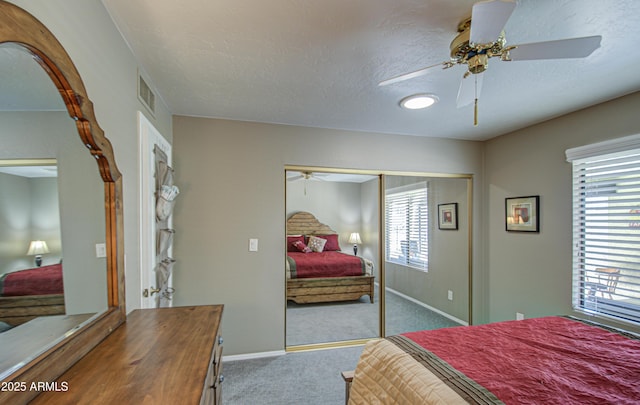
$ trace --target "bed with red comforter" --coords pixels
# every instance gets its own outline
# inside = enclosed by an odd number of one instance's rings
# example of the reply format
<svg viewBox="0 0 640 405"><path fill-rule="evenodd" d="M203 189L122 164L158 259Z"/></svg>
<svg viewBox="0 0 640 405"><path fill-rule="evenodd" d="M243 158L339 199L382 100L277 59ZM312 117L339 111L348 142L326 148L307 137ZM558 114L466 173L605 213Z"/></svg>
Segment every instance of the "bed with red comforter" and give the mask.
<svg viewBox="0 0 640 405"><path fill-rule="evenodd" d="M360 257L346 254L336 251L328 251L324 252L312 252L308 253L296 252L288 252L287 257L290 278L338 277L361 276L367 274L365 260Z"/></svg>
<svg viewBox="0 0 640 405"><path fill-rule="evenodd" d="M62 263L29 269L21 270L0 275L0 321L16 326L39 316L65 314L63 277Z"/></svg>
<svg viewBox="0 0 640 405"><path fill-rule="evenodd" d="M62 264L51 265L17 271L0 276L0 296L8 296L43 295L56 294L63 294Z"/></svg>
<svg viewBox="0 0 640 405"><path fill-rule="evenodd" d="M497 404L640 404L640 341L637 335L574 318L562 317L545 317L525 320L407 333L368 343L365 348L355 371L348 404L446 403Z"/></svg>
<svg viewBox="0 0 640 405"><path fill-rule="evenodd" d="M285 266L287 285L287 299L299 304L357 300L367 294L372 304L374 301L374 285L373 262L358 256L342 253L338 234L328 226L319 222L313 215L307 212L296 212L287 221L287 254ZM321 242L318 246L315 242Z"/></svg>

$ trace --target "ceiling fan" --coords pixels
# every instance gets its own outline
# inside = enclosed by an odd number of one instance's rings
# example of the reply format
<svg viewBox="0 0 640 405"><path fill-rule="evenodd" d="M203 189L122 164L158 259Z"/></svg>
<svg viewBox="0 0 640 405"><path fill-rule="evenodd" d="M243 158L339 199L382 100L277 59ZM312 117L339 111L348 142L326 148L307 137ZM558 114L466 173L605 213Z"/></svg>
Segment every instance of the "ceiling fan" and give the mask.
<svg viewBox="0 0 640 405"><path fill-rule="evenodd" d="M317 180L324 181L323 176L327 176L329 174L321 173L316 173L309 171L302 171L300 172L288 172L287 177L287 181L293 182L295 181L304 180L304 195L307 196L307 182L310 180Z"/></svg>
<svg viewBox="0 0 640 405"><path fill-rule="evenodd" d="M468 68L463 76L457 97L457 104L458 108L474 103L474 126L478 121L478 100L482 84L482 73L487 69L490 58L498 57L503 61L514 61L569 58L583 58L588 56L600 47L601 35L592 36L516 45L507 45L503 29L515 8L517 3L513 0L487 0L478 2L473 5L471 18L464 19L458 26L458 34L450 44L450 60L397 76L380 82L378 86L384 86L422 76L428 73L430 69L440 66L445 70L456 65L465 64ZM471 75L475 80L467 80Z"/></svg>
<svg viewBox="0 0 640 405"><path fill-rule="evenodd" d="M292 176L287 176L287 181L310 180L316 180L325 181L321 178L327 174L320 173L316 173L309 171L303 171L301 172L291 172ZM297 173L299 174L294 174Z"/></svg>

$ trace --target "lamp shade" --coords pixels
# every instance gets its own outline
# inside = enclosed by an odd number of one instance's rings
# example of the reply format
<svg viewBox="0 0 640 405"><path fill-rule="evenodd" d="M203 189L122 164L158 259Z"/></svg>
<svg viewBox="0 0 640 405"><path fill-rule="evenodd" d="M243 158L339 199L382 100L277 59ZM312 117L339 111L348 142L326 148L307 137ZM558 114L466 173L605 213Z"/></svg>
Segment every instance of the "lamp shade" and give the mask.
<svg viewBox="0 0 640 405"><path fill-rule="evenodd" d="M27 254L28 255L40 255L44 254L49 253L49 250L47 245L46 242L42 241L31 241L30 244Z"/></svg>
<svg viewBox="0 0 640 405"><path fill-rule="evenodd" d="M350 243L357 244L361 244L362 242L359 233L355 232L353 233L351 233L348 242Z"/></svg>

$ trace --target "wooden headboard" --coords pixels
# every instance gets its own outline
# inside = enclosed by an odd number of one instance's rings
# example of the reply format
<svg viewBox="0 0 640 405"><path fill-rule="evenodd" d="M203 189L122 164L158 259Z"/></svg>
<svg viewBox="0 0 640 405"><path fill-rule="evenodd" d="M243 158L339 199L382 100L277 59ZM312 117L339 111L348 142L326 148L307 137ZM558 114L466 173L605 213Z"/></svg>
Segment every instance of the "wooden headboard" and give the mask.
<svg viewBox="0 0 640 405"><path fill-rule="evenodd" d="M332 229L327 225L320 223L314 215L308 212L303 212L302 211L291 215L287 221L287 235L317 235L336 234L337 232Z"/></svg>

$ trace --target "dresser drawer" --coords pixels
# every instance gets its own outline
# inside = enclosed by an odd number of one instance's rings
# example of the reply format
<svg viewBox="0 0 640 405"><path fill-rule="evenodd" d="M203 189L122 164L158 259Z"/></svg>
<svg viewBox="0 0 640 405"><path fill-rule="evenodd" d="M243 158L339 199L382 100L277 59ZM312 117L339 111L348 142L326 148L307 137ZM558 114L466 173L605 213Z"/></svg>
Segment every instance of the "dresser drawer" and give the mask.
<svg viewBox="0 0 640 405"><path fill-rule="evenodd" d="M205 391L201 403L206 404L212 404L217 405L221 404L222 397L221 395L224 378L222 374L222 365L223 339L221 335L218 335L215 342L211 355L211 359L207 375Z"/></svg>
<svg viewBox="0 0 640 405"><path fill-rule="evenodd" d="M214 405L220 405L222 402L222 388L224 380L224 376L222 373L222 363L220 363L218 368L219 374L217 376L216 382L214 383L213 388Z"/></svg>

